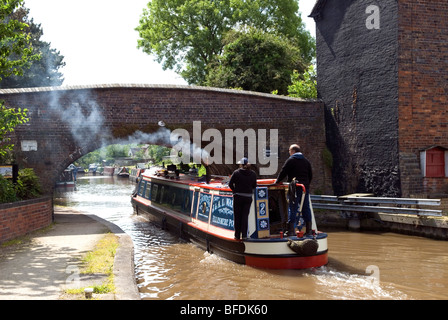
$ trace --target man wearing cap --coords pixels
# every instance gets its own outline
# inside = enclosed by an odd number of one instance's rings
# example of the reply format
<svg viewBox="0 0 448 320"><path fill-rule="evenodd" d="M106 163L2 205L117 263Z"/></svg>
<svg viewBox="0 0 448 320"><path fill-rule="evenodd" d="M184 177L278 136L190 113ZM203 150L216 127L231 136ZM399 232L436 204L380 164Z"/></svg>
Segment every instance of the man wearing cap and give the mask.
<svg viewBox="0 0 448 320"><path fill-rule="evenodd" d="M302 216L305 222L306 232L307 234L311 234L311 227L312 223L311 218L311 212L309 202L309 189L312 178L312 168L310 163L301 152L300 146L296 144L290 145L289 152L290 156L284 164L277 178L276 183L280 183L286 176L288 182L291 182L295 177L297 182L305 186L306 192L302 210ZM296 188L296 192L295 197L290 197L289 202L288 211L287 234L289 236L294 235L294 230L298 221L296 221L296 216L302 194L301 188Z"/></svg>
<svg viewBox="0 0 448 320"><path fill-rule="evenodd" d="M237 163L240 164L240 168L234 171L229 182L229 186L233 193L234 227L235 233L234 238L238 240L242 237L243 239L247 237L248 227L248 217L252 201L253 192L256 187L257 181L256 175L254 171L250 170L250 165L247 158L243 158Z"/></svg>

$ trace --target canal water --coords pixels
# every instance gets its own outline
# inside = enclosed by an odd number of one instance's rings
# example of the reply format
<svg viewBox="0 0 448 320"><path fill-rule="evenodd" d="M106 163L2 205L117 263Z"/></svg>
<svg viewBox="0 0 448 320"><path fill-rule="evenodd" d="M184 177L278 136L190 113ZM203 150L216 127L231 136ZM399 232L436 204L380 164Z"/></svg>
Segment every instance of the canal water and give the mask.
<svg viewBox="0 0 448 320"><path fill-rule="evenodd" d="M222 300L249 299L258 300L265 299L269 300L278 299L373 300L448 299L448 248L446 242L417 237L388 233L357 233L341 231L328 231L329 251L329 262L327 266L310 270L263 270L236 264L204 251L149 223L141 217L133 215L130 196L135 186L134 182L123 178L94 176L78 178L77 190L56 195L55 203L69 206L86 213L93 214L116 224L132 237L135 249L135 270L137 282L142 299L169 300L175 299Z"/></svg>

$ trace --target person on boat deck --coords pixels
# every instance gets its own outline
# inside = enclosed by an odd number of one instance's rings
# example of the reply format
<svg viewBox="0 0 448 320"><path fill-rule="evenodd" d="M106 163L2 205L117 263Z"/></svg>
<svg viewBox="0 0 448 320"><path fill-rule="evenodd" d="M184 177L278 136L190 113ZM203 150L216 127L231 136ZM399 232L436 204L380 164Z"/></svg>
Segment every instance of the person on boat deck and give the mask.
<svg viewBox="0 0 448 320"><path fill-rule="evenodd" d="M311 234L312 225L309 198L309 189L312 178L312 168L310 163L302 154L300 146L296 144L292 144L289 149L290 156L284 164L276 180L276 183L280 183L287 175L287 181L291 182L295 177L297 181L305 186L306 192L302 210L302 217L305 222L306 232L307 235ZM289 199L287 229L287 236L292 236L296 227L298 222L296 218L296 215L300 205L300 201L302 194L302 188L296 188L296 192L295 199Z"/></svg>
<svg viewBox="0 0 448 320"><path fill-rule="evenodd" d="M257 178L255 172L250 169L250 164L247 158L243 158L237 163L240 164L240 168L234 171L229 181L229 186L234 195L233 200L235 239L239 240L242 234L242 238L246 238L248 230L248 217L252 201L253 192L257 184Z"/></svg>

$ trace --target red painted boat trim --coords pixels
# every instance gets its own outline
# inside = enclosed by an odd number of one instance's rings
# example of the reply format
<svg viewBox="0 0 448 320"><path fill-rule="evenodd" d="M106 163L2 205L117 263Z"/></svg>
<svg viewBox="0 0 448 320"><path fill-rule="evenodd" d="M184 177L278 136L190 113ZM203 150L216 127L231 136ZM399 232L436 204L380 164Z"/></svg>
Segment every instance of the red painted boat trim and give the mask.
<svg viewBox="0 0 448 320"><path fill-rule="evenodd" d="M256 256L245 256L246 265L259 268L276 269L305 269L324 266L328 263L328 254L326 251L325 253L313 256L301 257L280 257L276 258L271 256L270 257Z"/></svg>

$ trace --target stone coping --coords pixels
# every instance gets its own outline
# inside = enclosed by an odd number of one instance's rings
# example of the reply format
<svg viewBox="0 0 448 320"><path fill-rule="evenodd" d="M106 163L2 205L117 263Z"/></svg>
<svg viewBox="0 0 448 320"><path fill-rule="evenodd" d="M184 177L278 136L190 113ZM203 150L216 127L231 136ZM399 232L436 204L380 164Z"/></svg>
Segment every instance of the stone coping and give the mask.
<svg viewBox="0 0 448 320"><path fill-rule="evenodd" d="M0 95L7 94L37 93L42 92L68 91L73 90L109 89L131 89L135 88L140 89L173 89L190 90L216 92L231 93L239 95L259 96L262 97L277 99L293 101L311 102L322 101L319 99L306 99L289 97L285 96L251 91L231 89L189 85L149 84L120 84L101 84L79 85L48 87L17 88L4 89L0 89Z"/></svg>

